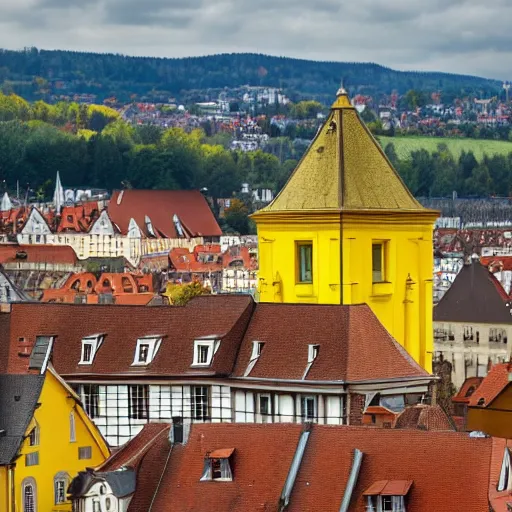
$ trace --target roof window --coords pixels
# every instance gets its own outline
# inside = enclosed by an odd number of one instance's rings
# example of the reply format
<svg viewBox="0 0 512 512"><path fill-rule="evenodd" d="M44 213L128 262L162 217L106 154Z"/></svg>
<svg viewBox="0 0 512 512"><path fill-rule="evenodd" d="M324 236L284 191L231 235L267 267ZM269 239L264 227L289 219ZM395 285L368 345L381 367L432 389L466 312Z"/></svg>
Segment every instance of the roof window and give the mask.
<svg viewBox="0 0 512 512"><path fill-rule="evenodd" d="M405 499L414 481L404 480L384 480L373 483L369 488L365 490L363 494L367 499L367 512L406 512Z"/></svg>
<svg viewBox="0 0 512 512"><path fill-rule="evenodd" d="M207 453L204 460L204 466L202 475L200 481L233 481L233 476L231 468L230 460L235 450L234 448L228 448L226 449L220 449Z"/></svg>
<svg viewBox="0 0 512 512"><path fill-rule="evenodd" d="M303 381L307 376L313 364L319 353L319 348L321 347L317 344L312 344L308 345L308 363L306 367L305 371L302 377Z"/></svg>
<svg viewBox="0 0 512 512"><path fill-rule="evenodd" d="M218 349L220 345L220 339L200 339L194 341L194 353L193 366L210 366L213 360L213 358Z"/></svg>
<svg viewBox="0 0 512 512"><path fill-rule="evenodd" d="M156 234L152 223L150 218L146 214L145 219L145 223L147 231L152 237L156 238Z"/></svg>
<svg viewBox="0 0 512 512"><path fill-rule="evenodd" d="M31 353L29 361L29 369L39 370L41 374L45 373L51 354L52 349L53 345L54 337L50 336L37 336L36 341Z"/></svg>
<svg viewBox="0 0 512 512"><path fill-rule="evenodd" d="M143 366L147 365L151 363L155 357L159 349L162 340L162 336L150 336L146 337L140 338L137 341L134 360L131 366Z"/></svg>
<svg viewBox="0 0 512 512"><path fill-rule="evenodd" d="M104 334L98 334L96 335L89 336L82 339L82 344L81 359L79 364L84 365L88 365L93 363L94 358L97 351L101 345L104 339Z"/></svg>
<svg viewBox="0 0 512 512"><path fill-rule="evenodd" d="M260 356L265 343L260 341L253 341L252 353L251 356L250 361L248 365L244 374L245 377L249 376L250 373L256 364Z"/></svg>
<svg viewBox="0 0 512 512"><path fill-rule="evenodd" d="M511 484L511 480L510 476L511 470L510 471L511 461L510 452L508 448L505 448L500 475L499 481L498 483L497 490L501 492L501 491L510 490L512 486Z"/></svg>

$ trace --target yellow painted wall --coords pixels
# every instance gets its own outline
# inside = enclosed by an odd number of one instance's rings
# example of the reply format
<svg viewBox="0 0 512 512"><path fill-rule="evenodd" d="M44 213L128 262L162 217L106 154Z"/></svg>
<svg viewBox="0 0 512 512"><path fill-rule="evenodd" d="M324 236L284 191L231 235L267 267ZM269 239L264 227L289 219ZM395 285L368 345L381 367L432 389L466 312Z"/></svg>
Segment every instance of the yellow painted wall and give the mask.
<svg viewBox="0 0 512 512"><path fill-rule="evenodd" d="M8 471L7 467L0 467L0 510L5 511L9 511L9 499L10 493L9 488Z"/></svg>
<svg viewBox="0 0 512 512"><path fill-rule="evenodd" d="M81 408L70 395L70 391L51 372L47 371L40 398L40 407L36 409L33 420L27 431L27 436L35 424L34 419L38 423L40 430L40 441L39 446L29 446L29 439L25 440L21 452L21 456L16 462L15 476L17 511L22 511L22 483L25 478L30 477L35 478L37 485L37 512L66 511L71 511L71 503L55 506L54 501L54 476L60 472L67 472L71 478L87 467L93 467L104 461L109 455L107 445L97 430ZM25 454L39 450L39 466L25 466ZM78 455L78 447L92 446L92 458L87 460L79 460ZM75 417L76 437L76 442L70 442L70 415L72 411Z"/></svg>
<svg viewBox="0 0 512 512"><path fill-rule="evenodd" d="M432 367L433 336L432 317L432 275L433 263L432 234L435 217L431 214L391 212L369 214L365 212L357 213L314 212L293 213L256 215L259 245L259 270L258 281L259 301L264 302L343 304L367 303L385 327L408 351L415 360L430 372ZM313 284L296 284L296 241L313 241ZM385 263L385 283L372 284L372 242L385 241L386 250Z"/></svg>
<svg viewBox="0 0 512 512"><path fill-rule="evenodd" d="M482 431L492 436L503 438L512 439L512 386L509 385L488 407L484 408L473 407L468 408L467 423L467 430L474 431Z"/></svg>

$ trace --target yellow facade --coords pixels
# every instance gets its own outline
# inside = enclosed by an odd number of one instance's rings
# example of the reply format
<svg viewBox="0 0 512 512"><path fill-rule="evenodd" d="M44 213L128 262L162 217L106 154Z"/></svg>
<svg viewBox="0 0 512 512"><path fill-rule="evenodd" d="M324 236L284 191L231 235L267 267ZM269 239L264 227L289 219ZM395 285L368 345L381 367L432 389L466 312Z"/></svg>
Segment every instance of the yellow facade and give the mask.
<svg viewBox="0 0 512 512"><path fill-rule="evenodd" d="M487 407L468 407L466 431L482 431L491 436L509 439L512 439L512 422L510 421L512 416L512 388L509 384Z"/></svg>
<svg viewBox="0 0 512 512"><path fill-rule="evenodd" d="M425 209L414 199L352 107L344 91L340 91L329 116L284 188L271 204L253 215L258 228L259 252L259 299L263 302L346 304L367 303L387 329L426 370L431 371L433 345L432 318L433 225L438 213ZM302 271L301 246L312 246L311 270L308 262ZM376 272L377 248L381 251L380 267Z"/></svg>
<svg viewBox="0 0 512 512"><path fill-rule="evenodd" d="M53 371L47 370L38 405L26 433L27 437L21 447L20 454L12 469L4 467L0 468L0 496L4 496L5 507L0 510L8 512L24 512L24 491L27 483L34 485L35 512L52 512L71 511L71 503L55 504L55 479L66 478L66 487L79 471L99 465L109 456L109 450L106 443L97 429L85 413L81 405L76 402L78 398L66 384ZM38 451L39 464L35 465L26 465L26 455ZM79 459L79 448L90 447L90 458ZM34 428L38 429L36 445L31 446L29 435ZM12 501L12 489L14 493L14 507Z"/></svg>

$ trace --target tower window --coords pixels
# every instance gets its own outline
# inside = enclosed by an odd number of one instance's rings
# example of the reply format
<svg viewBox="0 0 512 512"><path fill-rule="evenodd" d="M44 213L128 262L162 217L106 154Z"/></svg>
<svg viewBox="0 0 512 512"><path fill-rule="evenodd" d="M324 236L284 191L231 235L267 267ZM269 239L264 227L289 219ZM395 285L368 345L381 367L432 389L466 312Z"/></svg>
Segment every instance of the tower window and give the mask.
<svg viewBox="0 0 512 512"><path fill-rule="evenodd" d="M384 261L385 257L385 243L381 242L377 243L372 243L372 279L373 283L385 282L385 271L384 273L385 263Z"/></svg>
<svg viewBox="0 0 512 512"><path fill-rule="evenodd" d="M300 283L312 283L313 279L312 273L313 253L313 246L312 242L297 242L297 281Z"/></svg>

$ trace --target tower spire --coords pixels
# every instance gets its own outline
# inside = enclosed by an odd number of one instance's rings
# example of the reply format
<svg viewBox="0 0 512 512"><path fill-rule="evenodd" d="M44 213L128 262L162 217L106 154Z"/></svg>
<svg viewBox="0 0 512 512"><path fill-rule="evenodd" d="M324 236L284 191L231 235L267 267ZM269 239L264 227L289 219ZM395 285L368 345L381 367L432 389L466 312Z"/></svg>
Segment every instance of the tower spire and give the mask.
<svg viewBox="0 0 512 512"><path fill-rule="evenodd" d="M4 212L12 209L12 203L9 196L7 192L5 192L2 198L0 206L0 211Z"/></svg>
<svg viewBox="0 0 512 512"><path fill-rule="evenodd" d="M57 214L59 214L64 204L65 200L64 195L64 191L61 182L59 173L57 170L56 180L56 184L54 193L53 200Z"/></svg>

